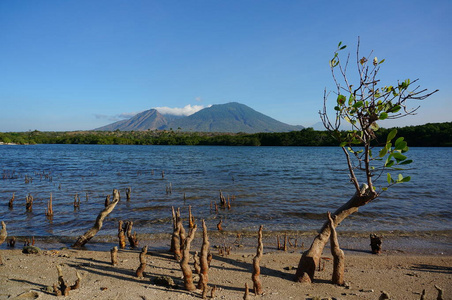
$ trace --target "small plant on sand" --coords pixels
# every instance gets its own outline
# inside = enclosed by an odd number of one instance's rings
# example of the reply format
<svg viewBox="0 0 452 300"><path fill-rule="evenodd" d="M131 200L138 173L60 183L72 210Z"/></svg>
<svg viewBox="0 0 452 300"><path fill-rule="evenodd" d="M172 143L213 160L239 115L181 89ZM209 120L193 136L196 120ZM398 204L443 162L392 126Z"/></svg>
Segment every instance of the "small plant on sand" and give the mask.
<svg viewBox="0 0 452 300"><path fill-rule="evenodd" d="M395 184L407 182L411 179L398 172L413 161L406 157L408 147L403 137L396 138L397 130L393 130L389 133L384 141L379 141L375 134L379 127L376 122L387 119L395 119L414 114L419 107L411 109L407 107L407 100L423 100L438 91L429 92L415 85L418 80L407 79L392 85L382 85L377 75L384 60L379 60L370 53L368 57L360 57L359 38L356 56L357 75L352 76L356 81L352 82L347 74L350 58L350 54L342 61L339 53L347 47L340 42L330 62L330 66L336 90L331 93L324 91L324 104L320 116L324 126L337 140L345 156L348 168L350 180L354 187L355 193L351 199L334 212L334 227L360 207L374 200L383 192ZM295 280L302 282L311 282L325 245L329 239L331 231L327 220L323 226L310 247L301 257L297 271ZM329 114L327 102L329 94L334 94L335 101L334 112ZM352 130L340 131L341 124L345 121ZM375 186L375 183L381 178L386 179L384 185ZM332 113L335 118L329 118Z"/></svg>

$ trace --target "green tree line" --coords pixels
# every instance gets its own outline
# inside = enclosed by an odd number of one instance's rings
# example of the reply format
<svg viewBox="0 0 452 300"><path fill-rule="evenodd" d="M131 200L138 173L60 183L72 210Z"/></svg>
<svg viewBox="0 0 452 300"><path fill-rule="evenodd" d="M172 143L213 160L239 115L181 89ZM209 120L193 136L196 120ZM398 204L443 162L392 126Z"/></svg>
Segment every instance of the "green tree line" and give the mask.
<svg viewBox="0 0 452 300"><path fill-rule="evenodd" d="M25 132L8 132L0 133L0 143L27 144L87 144L110 145L218 145L241 146L337 146L337 141L326 131L318 131L311 128L306 128L299 131L276 133L257 133L253 134L237 133L209 133L174 131L159 131L155 130L141 131L118 131L110 132L98 131L52 132L31 131ZM430 147L452 147L452 121L443 123L430 123L422 125L397 128L399 136L404 136L409 146ZM386 136L394 128L381 128L376 132L378 140L385 141Z"/></svg>

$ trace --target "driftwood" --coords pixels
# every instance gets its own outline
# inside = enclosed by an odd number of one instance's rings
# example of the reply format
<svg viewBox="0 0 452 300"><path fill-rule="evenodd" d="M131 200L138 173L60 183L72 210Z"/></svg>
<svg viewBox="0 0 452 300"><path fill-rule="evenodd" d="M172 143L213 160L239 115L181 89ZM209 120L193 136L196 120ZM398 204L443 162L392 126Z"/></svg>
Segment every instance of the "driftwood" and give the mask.
<svg viewBox="0 0 452 300"><path fill-rule="evenodd" d="M144 276L144 271L146 266L146 262L147 246L144 246L139 256L140 264L140 265L136 271L136 276L139 278L143 278Z"/></svg>
<svg viewBox="0 0 452 300"><path fill-rule="evenodd" d="M131 189L131 187L128 187L126 190L126 200L129 201L130 201Z"/></svg>
<svg viewBox="0 0 452 300"><path fill-rule="evenodd" d="M345 258L344 252L340 249L337 237L337 233L335 229L334 220L329 211L327 214L330 228L331 232L330 239L331 252L333 257L333 266L332 283L339 285L344 285L345 281L344 280Z"/></svg>
<svg viewBox="0 0 452 300"><path fill-rule="evenodd" d="M207 227L205 223L205 220L202 220L203 236L203 241L200 254L200 279L197 286L199 290L203 288L203 286L207 286L208 278L209 265L210 265L208 261L208 256L210 243L208 238Z"/></svg>
<svg viewBox="0 0 452 300"><path fill-rule="evenodd" d="M119 201L119 191L115 189L113 191L113 201L106 207L100 212L97 218L93 227L86 232L86 233L79 237L72 247L77 248L82 247L93 238L102 227L104 219L111 213Z"/></svg>
<svg viewBox="0 0 452 300"><path fill-rule="evenodd" d="M104 205L105 205L106 208L110 203L111 201L110 202L111 196L109 193L106 197Z"/></svg>
<svg viewBox="0 0 452 300"><path fill-rule="evenodd" d="M136 232L132 233L133 222L131 221L127 221L125 224L125 231L131 248L137 248L138 246L138 240Z"/></svg>
<svg viewBox="0 0 452 300"><path fill-rule="evenodd" d="M126 245L125 236L123 225L123 221L121 219L118 223L118 233L119 245L120 249L125 249Z"/></svg>
<svg viewBox="0 0 452 300"><path fill-rule="evenodd" d="M114 266L118 265L117 255L118 251L118 249L116 245L115 247L114 247L110 250L111 258L111 264Z"/></svg>
<svg viewBox="0 0 452 300"><path fill-rule="evenodd" d="M47 209L45 211L45 215L50 218L54 215L52 201L52 192L50 195L50 199L47 204Z"/></svg>
<svg viewBox="0 0 452 300"><path fill-rule="evenodd" d="M381 253L381 246L382 242L381 237L380 237L375 234L370 234L370 243L372 254L377 254Z"/></svg>
<svg viewBox="0 0 452 300"><path fill-rule="evenodd" d="M187 237L184 241L183 248L183 256L181 261L180 262L180 267L181 267L184 279L184 283L185 289L189 291L193 291L196 290L196 286L193 283L192 271L188 263L189 261L189 254L191 243L194 238L197 227L195 223L195 225L192 229L191 228Z"/></svg>
<svg viewBox="0 0 452 300"><path fill-rule="evenodd" d="M189 204L189 227L190 229L193 228L195 223L195 219L193 215L192 214L191 206Z"/></svg>
<svg viewBox="0 0 452 300"><path fill-rule="evenodd" d="M53 286L54 292L56 296L67 296L69 295L69 291L74 290L78 288L80 288L81 282L81 276L78 271L76 273L77 279L73 286L69 286L67 283L64 279L61 265L57 265L58 277L58 284L54 284Z"/></svg>
<svg viewBox="0 0 452 300"><path fill-rule="evenodd" d="M258 236L258 244L257 248L256 255L253 259L253 270L252 277L254 293L257 295L261 295L262 293L262 285L260 279L260 261L262 257L263 253L263 246L262 237L263 225L261 225L259 229Z"/></svg>
<svg viewBox="0 0 452 300"><path fill-rule="evenodd" d="M249 291L248 283L245 283L245 290L243 299L246 300L250 300Z"/></svg>
<svg viewBox="0 0 452 300"><path fill-rule="evenodd" d="M215 298L215 295L217 287L215 284L211 290L211 294L210 297L211 299Z"/></svg>
<svg viewBox="0 0 452 300"><path fill-rule="evenodd" d="M221 231L219 232L223 231L222 224L222 219L220 219L219 224L218 222L217 227L218 231Z"/></svg>
<svg viewBox="0 0 452 300"><path fill-rule="evenodd" d="M175 249L175 247L174 232L176 231L177 221L175 210L173 206L172 207L172 214L173 228L173 232L171 241L170 250L171 253L174 253ZM177 242L179 242L178 239Z"/></svg>
<svg viewBox="0 0 452 300"><path fill-rule="evenodd" d="M11 210L13 207L13 203L15 199L15 193L13 193L13 195L11 199L9 201L8 205Z"/></svg>
<svg viewBox="0 0 452 300"><path fill-rule="evenodd" d="M6 225L4 221L1 222L2 228L0 231L0 245L6 240L7 236ZM1 254L0 255L0 265L2 265L3 264Z"/></svg>
<svg viewBox="0 0 452 300"><path fill-rule="evenodd" d="M74 197L74 203L73 201L74 211L78 209L80 209L80 205L81 201L80 202L80 197L77 192Z"/></svg>
<svg viewBox="0 0 452 300"><path fill-rule="evenodd" d="M33 201L33 196L30 194L29 193L26 197L26 210L27 212L31 212L32 211Z"/></svg>
<svg viewBox="0 0 452 300"><path fill-rule="evenodd" d="M173 251L175 259L178 261L180 261L182 257L181 250L181 243L183 243L183 240L181 235L183 228L182 222L180 216L180 209L178 209L176 213L174 214L173 235L172 233L171 247ZM174 213L174 208L173 211Z"/></svg>
<svg viewBox="0 0 452 300"><path fill-rule="evenodd" d="M200 276L201 272L200 262L199 253L197 250L193 255L193 257L195 273Z"/></svg>

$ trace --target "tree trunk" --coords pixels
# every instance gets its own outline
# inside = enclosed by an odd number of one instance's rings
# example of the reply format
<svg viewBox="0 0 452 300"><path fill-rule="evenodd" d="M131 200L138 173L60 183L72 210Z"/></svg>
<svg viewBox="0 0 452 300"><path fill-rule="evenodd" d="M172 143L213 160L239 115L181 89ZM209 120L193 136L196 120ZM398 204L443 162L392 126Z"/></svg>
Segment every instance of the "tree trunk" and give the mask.
<svg viewBox="0 0 452 300"><path fill-rule="evenodd" d="M302 254L295 277L295 281L309 283L314 280L315 270L318 265L325 245L328 241L330 236L331 230L330 231L329 221L326 221L312 243L310 248ZM377 197L376 193L369 190L367 185L363 184L359 193L357 191L355 194L350 200L335 211L334 216L335 216L334 225L336 227L347 217L357 211L359 207L365 205Z"/></svg>
<svg viewBox="0 0 452 300"><path fill-rule="evenodd" d="M95 222L94 226L90 229L83 235L79 237L72 247L77 248L83 247L86 243L92 239L102 227L103 223L103 220L112 212L119 200L120 199L118 190L114 189L113 194L114 194L114 198L112 202L100 212Z"/></svg>
<svg viewBox="0 0 452 300"><path fill-rule="evenodd" d="M253 259L253 271L252 275L253 287L255 295L261 295L263 291L262 290L262 285L260 279L260 261L262 257L263 253L263 246L262 237L263 225L261 225L258 232L258 244L257 248L256 255Z"/></svg>
<svg viewBox="0 0 452 300"><path fill-rule="evenodd" d="M183 251L183 256L181 261L180 262L180 266L183 273L185 290L192 291L196 290L196 286L193 283L192 271L189 265L189 254L191 243L195 236L196 228L197 230L196 223L195 226L191 229L190 229L188 237L184 240Z"/></svg>
<svg viewBox="0 0 452 300"><path fill-rule="evenodd" d="M208 256L210 243L208 238L207 227L205 223L205 220L202 220L203 236L203 241L200 254L200 272L203 276L201 277L200 275L200 279L198 283L198 289L202 289L205 283L207 286L208 278L209 264L208 260Z"/></svg>
<svg viewBox="0 0 452 300"><path fill-rule="evenodd" d="M331 252L333 257L333 266L332 283L339 285L344 285L345 282L344 277L345 261L345 257L344 252L340 249L335 228L333 219L330 212L328 212L328 219L331 232L330 239Z"/></svg>

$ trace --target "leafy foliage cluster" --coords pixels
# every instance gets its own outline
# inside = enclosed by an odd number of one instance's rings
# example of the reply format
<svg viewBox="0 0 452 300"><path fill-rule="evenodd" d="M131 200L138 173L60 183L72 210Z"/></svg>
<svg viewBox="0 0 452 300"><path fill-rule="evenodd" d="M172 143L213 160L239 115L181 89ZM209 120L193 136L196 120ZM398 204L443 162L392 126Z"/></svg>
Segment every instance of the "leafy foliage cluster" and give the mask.
<svg viewBox="0 0 452 300"><path fill-rule="evenodd" d="M275 133L238 134L212 133L191 133L175 131L116 131L112 132L94 131L64 132L45 132L37 131L0 133L0 142L20 144L88 144L111 145L217 145L240 146L337 146L337 142L328 131L317 131L309 128L298 131ZM398 128L398 135L403 136L405 141L411 146L432 147L452 147L452 122L445 123L431 123L423 125ZM376 133L377 140L386 140L388 135L393 129L380 128ZM347 135L344 130L341 135Z"/></svg>

